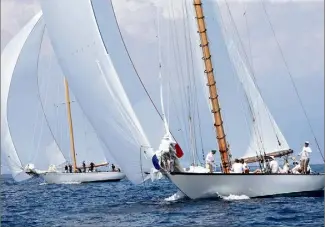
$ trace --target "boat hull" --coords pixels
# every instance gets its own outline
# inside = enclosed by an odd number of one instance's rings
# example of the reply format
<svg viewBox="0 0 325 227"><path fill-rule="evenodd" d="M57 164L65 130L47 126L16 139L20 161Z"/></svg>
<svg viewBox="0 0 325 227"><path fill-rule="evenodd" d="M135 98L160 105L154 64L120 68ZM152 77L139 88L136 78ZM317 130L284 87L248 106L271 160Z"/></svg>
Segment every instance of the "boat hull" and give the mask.
<svg viewBox="0 0 325 227"><path fill-rule="evenodd" d="M204 198L234 195L244 195L251 198L258 197L264 197L288 194L310 193L324 191L324 174L303 175L287 174L239 174L205 173L168 173L167 176L185 195L192 199Z"/></svg>
<svg viewBox="0 0 325 227"><path fill-rule="evenodd" d="M51 184L72 183L80 183L97 182L118 181L123 180L121 179L125 178L125 174L120 172L97 172L75 173L69 173L51 172L47 172L45 173L40 173L39 176L44 179L47 183Z"/></svg>

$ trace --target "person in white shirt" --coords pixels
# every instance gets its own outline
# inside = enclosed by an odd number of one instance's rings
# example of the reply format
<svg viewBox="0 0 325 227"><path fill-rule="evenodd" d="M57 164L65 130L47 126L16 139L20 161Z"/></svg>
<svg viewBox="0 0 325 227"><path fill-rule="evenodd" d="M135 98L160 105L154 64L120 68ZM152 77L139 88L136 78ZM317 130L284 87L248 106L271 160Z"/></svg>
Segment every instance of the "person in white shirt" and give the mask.
<svg viewBox="0 0 325 227"><path fill-rule="evenodd" d="M271 160L272 159L269 163L270 169L271 169L271 173L278 173L279 171L279 165L278 163L273 156L270 156Z"/></svg>
<svg viewBox="0 0 325 227"><path fill-rule="evenodd" d="M299 155L300 157L300 165L302 169L302 173L305 174L307 173L307 169L309 164L309 153L313 152L312 151L310 147L309 146L309 142L307 141L305 141L305 144L303 148L302 149L302 150Z"/></svg>
<svg viewBox="0 0 325 227"><path fill-rule="evenodd" d="M241 163L243 166L243 172L246 174L250 173L249 172L249 168L247 164L244 160L245 159L241 159Z"/></svg>
<svg viewBox="0 0 325 227"><path fill-rule="evenodd" d="M294 162L293 165L294 163L294 168L291 170L293 174L299 174L303 171L302 170L299 164L297 163L299 162Z"/></svg>
<svg viewBox="0 0 325 227"><path fill-rule="evenodd" d="M216 150L212 150L206 157L206 168L210 170L209 171L211 174L213 171L214 155L216 152Z"/></svg>
<svg viewBox="0 0 325 227"><path fill-rule="evenodd" d="M290 173L289 172L290 168L289 167L289 163L287 162L286 161L281 171L280 169L280 172L284 174Z"/></svg>
<svg viewBox="0 0 325 227"><path fill-rule="evenodd" d="M235 162L232 166L231 171L233 173L243 173L244 171L243 164L238 161L240 160L236 159L235 158Z"/></svg>

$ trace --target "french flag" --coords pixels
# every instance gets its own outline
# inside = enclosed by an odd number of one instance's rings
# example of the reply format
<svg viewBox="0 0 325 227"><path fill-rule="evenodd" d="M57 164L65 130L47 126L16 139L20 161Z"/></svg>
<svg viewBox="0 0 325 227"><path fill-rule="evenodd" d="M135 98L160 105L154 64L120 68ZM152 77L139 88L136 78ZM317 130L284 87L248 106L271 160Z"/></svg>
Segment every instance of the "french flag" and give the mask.
<svg viewBox="0 0 325 227"><path fill-rule="evenodd" d="M175 146L176 152L176 154L177 158L181 158L184 154L181 148L177 142Z"/></svg>

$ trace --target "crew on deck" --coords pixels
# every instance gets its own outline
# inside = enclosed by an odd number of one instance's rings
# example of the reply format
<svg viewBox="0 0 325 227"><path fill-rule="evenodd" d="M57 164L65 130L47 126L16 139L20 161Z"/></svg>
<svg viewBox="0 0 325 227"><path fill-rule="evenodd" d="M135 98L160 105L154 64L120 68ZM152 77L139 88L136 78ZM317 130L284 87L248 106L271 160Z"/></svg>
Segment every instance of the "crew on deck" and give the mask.
<svg viewBox="0 0 325 227"><path fill-rule="evenodd" d="M94 165L96 165L92 162L91 161L89 171L92 172L93 172L94 168Z"/></svg>
<svg viewBox="0 0 325 227"><path fill-rule="evenodd" d="M300 165L302 169L302 174L307 174L307 170L309 163L309 153L313 152L312 151L310 147L309 146L309 142L307 141L305 141L305 143L304 147L303 147L301 152L299 153L300 159Z"/></svg>
<svg viewBox="0 0 325 227"><path fill-rule="evenodd" d="M211 174L213 171L214 155L216 152L216 150L212 150L206 157L206 168L210 170L209 171Z"/></svg>
<svg viewBox="0 0 325 227"><path fill-rule="evenodd" d="M83 170L83 172L86 172L86 165L84 160L82 164Z"/></svg>
<svg viewBox="0 0 325 227"><path fill-rule="evenodd" d="M241 159L241 163L243 166L243 173L248 174L249 172L249 167L245 161L243 160L245 159Z"/></svg>
<svg viewBox="0 0 325 227"><path fill-rule="evenodd" d="M275 160L274 156L270 156L271 160L269 163L270 169L271 169L271 173L279 173L279 165L277 161Z"/></svg>
<svg viewBox="0 0 325 227"><path fill-rule="evenodd" d="M242 162L241 164L237 158L236 157L235 162L232 166L231 171L233 173L242 173L244 172L244 168Z"/></svg>

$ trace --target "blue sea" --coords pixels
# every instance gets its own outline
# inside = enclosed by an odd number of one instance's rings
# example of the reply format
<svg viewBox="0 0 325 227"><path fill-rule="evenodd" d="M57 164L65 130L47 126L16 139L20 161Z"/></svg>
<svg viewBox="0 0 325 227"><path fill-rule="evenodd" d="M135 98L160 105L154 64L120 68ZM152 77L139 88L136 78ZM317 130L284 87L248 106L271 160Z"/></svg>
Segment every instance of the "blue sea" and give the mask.
<svg viewBox="0 0 325 227"><path fill-rule="evenodd" d="M10 176L2 175L1 182L1 226L6 227L23 226L27 227L32 226L152 226L276 226L311 226L316 227L324 226L324 197L284 197L251 199L247 197L237 196L219 199L190 200L185 198L174 201L164 200L174 194L178 190L167 180L149 182L144 185L136 186L125 180L120 182L104 183L74 184L53 185L47 184L36 178L23 182L18 183L13 181ZM323 172L324 165L312 166L313 171Z"/></svg>

